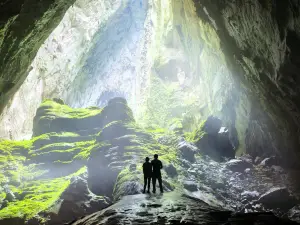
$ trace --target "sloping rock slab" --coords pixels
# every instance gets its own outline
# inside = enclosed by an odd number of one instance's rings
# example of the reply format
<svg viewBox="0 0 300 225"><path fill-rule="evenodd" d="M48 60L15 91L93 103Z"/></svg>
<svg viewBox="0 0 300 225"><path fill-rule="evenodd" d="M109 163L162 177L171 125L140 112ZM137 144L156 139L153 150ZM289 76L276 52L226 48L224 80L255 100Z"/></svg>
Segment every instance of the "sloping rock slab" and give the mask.
<svg viewBox="0 0 300 225"><path fill-rule="evenodd" d="M76 221L69 223L69 225L104 225L139 224L170 224L174 225L179 224L197 225L200 224L221 224L235 225L254 224L297 224L297 223L282 220L276 217L271 213L234 214L231 212L212 207L201 201L184 196L177 192L172 192L161 195L142 195L126 196L114 205L106 209Z"/></svg>
<svg viewBox="0 0 300 225"><path fill-rule="evenodd" d="M271 189L260 197L258 201L258 203L260 203L269 208L284 208L288 210L297 204L297 200L292 196L290 194L287 189L288 188L282 187L276 187L278 188L273 188Z"/></svg>

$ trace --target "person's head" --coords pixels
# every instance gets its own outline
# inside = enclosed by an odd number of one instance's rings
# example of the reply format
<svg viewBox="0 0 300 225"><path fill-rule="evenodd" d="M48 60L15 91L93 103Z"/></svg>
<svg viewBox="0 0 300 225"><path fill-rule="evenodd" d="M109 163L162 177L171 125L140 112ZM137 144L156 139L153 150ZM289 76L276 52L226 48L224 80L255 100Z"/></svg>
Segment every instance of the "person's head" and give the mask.
<svg viewBox="0 0 300 225"><path fill-rule="evenodd" d="M146 157L145 160L147 162L149 162L150 158L149 160L149 157Z"/></svg>
<svg viewBox="0 0 300 225"><path fill-rule="evenodd" d="M156 153L154 156L154 159L158 159L158 155Z"/></svg>

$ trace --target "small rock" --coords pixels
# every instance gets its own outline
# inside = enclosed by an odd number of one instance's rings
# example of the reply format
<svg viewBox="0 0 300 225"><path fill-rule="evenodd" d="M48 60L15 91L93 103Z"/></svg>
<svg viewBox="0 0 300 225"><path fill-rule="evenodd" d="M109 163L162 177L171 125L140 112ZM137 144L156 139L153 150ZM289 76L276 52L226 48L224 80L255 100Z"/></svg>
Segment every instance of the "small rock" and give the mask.
<svg viewBox="0 0 300 225"><path fill-rule="evenodd" d="M9 201L5 200L0 204L0 209L2 209L8 206L8 202Z"/></svg>
<svg viewBox="0 0 300 225"><path fill-rule="evenodd" d="M295 197L293 196L291 196L286 187L279 187L275 188L272 188L258 199L257 203L260 203L269 208L274 208L272 209L279 208L285 209L287 210L291 208L297 204L297 201Z"/></svg>
<svg viewBox="0 0 300 225"><path fill-rule="evenodd" d="M248 174L252 171L250 170L252 169L248 168L247 169L246 168L244 172Z"/></svg>
<svg viewBox="0 0 300 225"><path fill-rule="evenodd" d="M172 178L178 175L177 171L173 164L169 164L165 166L164 165L164 169L169 177L173 177Z"/></svg>
<svg viewBox="0 0 300 225"><path fill-rule="evenodd" d="M15 201L16 199L16 198L13 192L9 190L9 191L6 192L6 196L5 200L7 200L9 202Z"/></svg>
<svg viewBox="0 0 300 225"><path fill-rule="evenodd" d="M259 164L260 164L262 160L261 157L256 157L254 161L254 164L258 165Z"/></svg>
<svg viewBox="0 0 300 225"><path fill-rule="evenodd" d="M282 167L273 165L272 167L271 165L271 169L275 172L280 173L284 173L284 169Z"/></svg>
<svg viewBox="0 0 300 225"><path fill-rule="evenodd" d="M259 193L256 191L244 191L241 195L243 199L245 199L249 201L253 200L259 197Z"/></svg>
<svg viewBox="0 0 300 225"><path fill-rule="evenodd" d="M191 163L187 160L185 159L179 159L180 165L185 168L190 168L191 167Z"/></svg>
<svg viewBox="0 0 300 225"><path fill-rule="evenodd" d="M247 162L251 164L253 163L252 158L250 155L246 154L242 156L238 159L240 159Z"/></svg>
<svg viewBox="0 0 300 225"><path fill-rule="evenodd" d="M197 185L194 181L184 181L183 185L185 189L189 191L194 192L198 190Z"/></svg>
<svg viewBox="0 0 300 225"><path fill-rule="evenodd" d="M240 172L244 172L245 170L245 169L249 168L253 168L253 165L250 163L246 161L238 159L233 159L225 163L227 169L232 170L230 171Z"/></svg>
<svg viewBox="0 0 300 225"><path fill-rule="evenodd" d="M59 98L53 98L52 100L57 103L63 105L65 104L63 100Z"/></svg>
<svg viewBox="0 0 300 225"><path fill-rule="evenodd" d="M133 172L134 171L135 171L137 167L136 164L130 164L129 169L129 171Z"/></svg>
<svg viewBox="0 0 300 225"><path fill-rule="evenodd" d="M300 223L300 205L298 205L294 207L288 211L287 215L289 219L297 222Z"/></svg>
<svg viewBox="0 0 300 225"><path fill-rule="evenodd" d="M278 165L278 158L274 156L273 157L267 158L266 158L259 164L262 166L267 166Z"/></svg>

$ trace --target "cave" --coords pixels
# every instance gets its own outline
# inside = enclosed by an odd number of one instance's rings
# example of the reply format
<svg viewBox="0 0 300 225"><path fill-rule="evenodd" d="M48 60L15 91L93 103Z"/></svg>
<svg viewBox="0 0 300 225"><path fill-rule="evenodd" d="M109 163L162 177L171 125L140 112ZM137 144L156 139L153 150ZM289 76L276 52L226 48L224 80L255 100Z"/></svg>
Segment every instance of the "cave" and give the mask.
<svg viewBox="0 0 300 225"><path fill-rule="evenodd" d="M0 4L0 224L32 225L37 224L89 224L96 220L100 224L199 224L254 224L258 221L268 224L296 224L300 222L300 80L297 75L300 70L300 2L296 0L226 0L220 1L196 0L44 0L7 0ZM151 158L157 153L163 165L162 172L164 194L143 194L143 164L146 156Z"/></svg>

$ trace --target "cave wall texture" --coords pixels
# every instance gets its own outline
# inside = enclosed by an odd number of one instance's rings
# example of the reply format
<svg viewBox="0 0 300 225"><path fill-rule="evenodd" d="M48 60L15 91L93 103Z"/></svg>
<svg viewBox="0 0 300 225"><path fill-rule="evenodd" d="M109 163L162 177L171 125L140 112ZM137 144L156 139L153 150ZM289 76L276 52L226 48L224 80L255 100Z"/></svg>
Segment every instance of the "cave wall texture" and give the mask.
<svg viewBox="0 0 300 225"><path fill-rule="evenodd" d="M73 1L58 0L36 1L30 1L15 0L11 1L6 1L1 3L0 32L0 53L1 57L0 62L0 68L1 74L0 86L1 102L0 109L2 112L4 108L26 78L31 68L30 66L39 48L52 31L59 23L66 10L75 2Z"/></svg>
<svg viewBox="0 0 300 225"><path fill-rule="evenodd" d="M5 13L1 13L1 48L0 52L2 105L1 132L1 137L19 139L31 133L32 119L39 104L43 98L60 97L73 107L101 106L114 96L125 96L139 123L149 126L157 125L170 128L178 121L186 131L196 128L193 126L212 114L219 116L230 130L234 142L241 152L245 151L254 156L278 155L291 164L298 164L299 154L299 104L298 71L299 5L298 1L228 0L217 1L201 0L178 1L164 0L135 1L131 0L117 1L90 1L87 5L79 0L67 11L73 1L62 1L29 1L14 3L10 1L1 6ZM60 21L60 25L48 36Z"/></svg>

